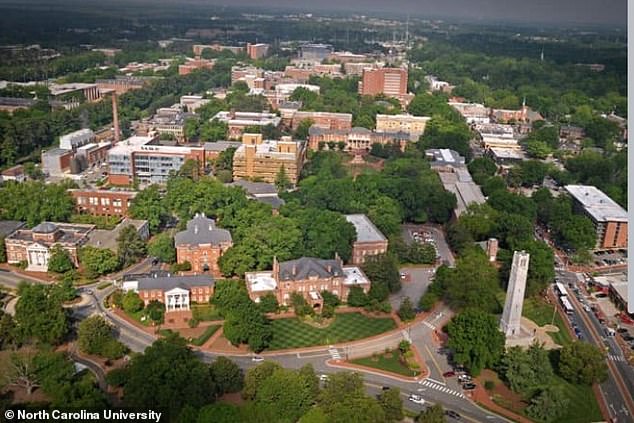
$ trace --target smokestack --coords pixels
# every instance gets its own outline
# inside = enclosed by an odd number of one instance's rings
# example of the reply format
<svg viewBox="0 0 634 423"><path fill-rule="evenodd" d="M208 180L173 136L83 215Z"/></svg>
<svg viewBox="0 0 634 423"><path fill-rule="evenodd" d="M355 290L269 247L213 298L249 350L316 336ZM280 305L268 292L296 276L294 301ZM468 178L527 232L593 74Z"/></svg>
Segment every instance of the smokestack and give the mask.
<svg viewBox="0 0 634 423"><path fill-rule="evenodd" d="M116 92L112 92L112 113L113 117L114 137L114 144L117 144L120 140L120 130L118 117L118 113L117 96Z"/></svg>

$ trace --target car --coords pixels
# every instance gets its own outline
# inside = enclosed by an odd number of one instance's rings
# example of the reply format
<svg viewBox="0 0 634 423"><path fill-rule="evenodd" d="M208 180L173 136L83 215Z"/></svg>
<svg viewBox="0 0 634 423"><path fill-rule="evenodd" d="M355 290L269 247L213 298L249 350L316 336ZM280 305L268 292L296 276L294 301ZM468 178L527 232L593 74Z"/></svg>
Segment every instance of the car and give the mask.
<svg viewBox="0 0 634 423"><path fill-rule="evenodd" d="M621 333L627 333L628 331L628 329L626 328L620 327L616 329L616 332Z"/></svg>
<svg viewBox="0 0 634 423"><path fill-rule="evenodd" d="M461 420L461 415L458 413L452 410L446 410L445 413L446 416L451 418L455 420Z"/></svg>
<svg viewBox="0 0 634 423"><path fill-rule="evenodd" d="M425 404L425 400L419 395L415 394L410 394L408 398L409 401L422 405Z"/></svg>
<svg viewBox="0 0 634 423"><path fill-rule="evenodd" d="M603 292L600 292L594 295L596 296L594 297L599 298L606 298L608 295L607 294Z"/></svg>
<svg viewBox="0 0 634 423"><path fill-rule="evenodd" d="M407 276L408 275L404 272L400 272L400 277L401 279L405 279Z"/></svg>
<svg viewBox="0 0 634 423"><path fill-rule="evenodd" d="M264 358L261 356L256 356L258 355L252 357L252 359L253 362L260 362L264 361Z"/></svg>
<svg viewBox="0 0 634 423"><path fill-rule="evenodd" d="M443 377L452 377L456 376L455 372L453 371L448 371L444 373L443 372Z"/></svg>
<svg viewBox="0 0 634 423"><path fill-rule="evenodd" d="M327 375L323 374L322 373L319 377L319 379L321 382L325 382L329 379Z"/></svg>
<svg viewBox="0 0 634 423"><path fill-rule="evenodd" d="M634 336L633 336L628 333L624 334L623 333L622 337L625 341L629 342L634 340Z"/></svg>
<svg viewBox="0 0 634 423"><path fill-rule="evenodd" d="M386 391L391 389L390 387L386 386L382 386L382 391Z"/></svg>
<svg viewBox="0 0 634 423"><path fill-rule="evenodd" d="M464 383L471 382L472 380L470 375L464 374L465 375L460 375L458 378L459 382Z"/></svg>
<svg viewBox="0 0 634 423"><path fill-rule="evenodd" d="M468 383L464 383L462 387L465 390L472 390L476 388L476 384L475 384L471 382L466 382Z"/></svg>

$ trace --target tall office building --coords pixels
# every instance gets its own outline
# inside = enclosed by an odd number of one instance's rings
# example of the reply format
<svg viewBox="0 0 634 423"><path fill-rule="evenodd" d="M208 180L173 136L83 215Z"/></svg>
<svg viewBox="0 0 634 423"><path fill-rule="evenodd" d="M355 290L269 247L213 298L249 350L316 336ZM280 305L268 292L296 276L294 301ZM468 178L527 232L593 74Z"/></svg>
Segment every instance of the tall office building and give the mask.
<svg viewBox="0 0 634 423"><path fill-rule="evenodd" d="M520 252L516 251L514 253L504 309L500 323L500 328L507 338L520 335L520 326L524 296L527 278L529 264L530 254L523 251Z"/></svg>
<svg viewBox="0 0 634 423"><path fill-rule="evenodd" d="M362 78L359 82L358 92L362 95L373 95L383 94L390 97L401 98L407 94L408 70L405 68L378 68L380 69L364 68Z"/></svg>

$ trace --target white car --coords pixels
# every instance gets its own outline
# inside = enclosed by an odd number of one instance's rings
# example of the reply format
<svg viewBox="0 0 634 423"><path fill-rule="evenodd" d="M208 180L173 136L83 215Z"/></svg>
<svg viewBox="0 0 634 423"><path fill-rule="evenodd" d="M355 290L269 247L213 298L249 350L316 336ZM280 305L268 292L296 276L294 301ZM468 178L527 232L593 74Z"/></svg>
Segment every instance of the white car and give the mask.
<svg viewBox="0 0 634 423"><path fill-rule="evenodd" d="M264 358L260 356L253 356L252 359L253 362L260 362L264 361Z"/></svg>
<svg viewBox="0 0 634 423"><path fill-rule="evenodd" d="M421 405L425 404L425 400L419 395L415 394L410 394L408 398L408 400L417 404Z"/></svg>
<svg viewBox="0 0 634 423"><path fill-rule="evenodd" d="M319 379L321 382L325 382L329 379L327 375L323 374L322 373L319 377Z"/></svg>

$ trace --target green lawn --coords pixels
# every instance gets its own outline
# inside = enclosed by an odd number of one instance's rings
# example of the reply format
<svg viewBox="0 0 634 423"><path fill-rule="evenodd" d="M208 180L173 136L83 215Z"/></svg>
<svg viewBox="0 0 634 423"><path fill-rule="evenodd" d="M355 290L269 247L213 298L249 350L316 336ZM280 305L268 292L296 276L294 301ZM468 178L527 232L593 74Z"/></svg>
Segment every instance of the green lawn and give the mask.
<svg viewBox="0 0 634 423"><path fill-rule="evenodd" d="M524 299L523 310L523 316L533 321L540 326L551 324L553 317L553 311L555 306L547 303L541 298L532 297ZM572 342L571 336L567 330L566 325L560 314L556 312L554 315L554 325L559 328L559 332L549 334L555 343L563 346Z"/></svg>
<svg viewBox="0 0 634 423"><path fill-rule="evenodd" d="M197 305L192 305L191 309L192 311L192 317L200 321L209 321L222 320L222 315L221 317L214 306L207 304L203 305L203 304Z"/></svg>
<svg viewBox="0 0 634 423"><path fill-rule="evenodd" d="M296 318L271 320L271 324L273 335L269 348L271 350L306 347L320 345L325 345L365 338L388 331L396 327L394 320L390 318L370 318L358 313L336 314L334 322L327 327L322 329L314 327L302 322Z"/></svg>
<svg viewBox="0 0 634 423"><path fill-rule="evenodd" d="M569 400L569 405L567 408L567 413L556 421L558 423L581 423L602 421L603 419L598 403L590 386L571 384L560 378L555 375L554 383L560 386L566 394Z"/></svg>
<svg viewBox="0 0 634 423"><path fill-rule="evenodd" d="M379 354L376 361L373 357L367 357L350 361L353 363L394 373L406 376L415 376L419 374L419 372L409 368L399 360L400 356L399 351L392 351L387 359L384 354Z"/></svg>
<svg viewBox="0 0 634 423"><path fill-rule="evenodd" d="M197 338L192 340L191 342L193 345L200 346L204 344L220 327L220 325L212 325L207 327L203 333Z"/></svg>

